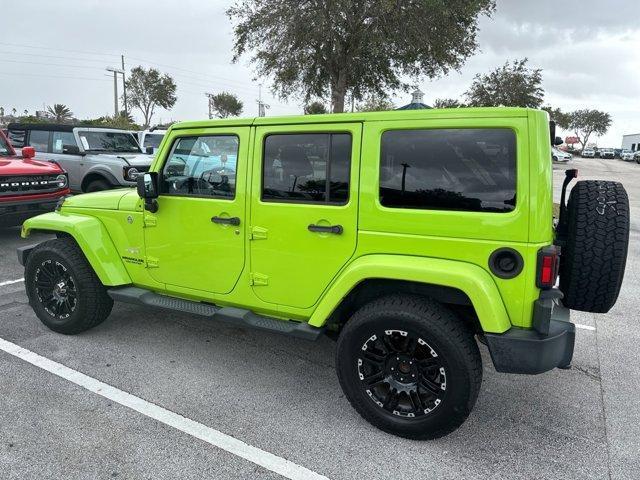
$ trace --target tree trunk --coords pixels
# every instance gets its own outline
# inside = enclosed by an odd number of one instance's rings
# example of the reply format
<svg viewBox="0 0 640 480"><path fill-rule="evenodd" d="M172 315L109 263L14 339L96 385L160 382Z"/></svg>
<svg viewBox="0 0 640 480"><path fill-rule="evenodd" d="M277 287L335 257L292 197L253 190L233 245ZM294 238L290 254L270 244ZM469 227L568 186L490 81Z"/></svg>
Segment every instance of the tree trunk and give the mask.
<svg viewBox="0 0 640 480"><path fill-rule="evenodd" d="M346 93L346 72L342 70L338 72L337 78L332 84L332 90L331 94L332 98L332 113L343 113Z"/></svg>

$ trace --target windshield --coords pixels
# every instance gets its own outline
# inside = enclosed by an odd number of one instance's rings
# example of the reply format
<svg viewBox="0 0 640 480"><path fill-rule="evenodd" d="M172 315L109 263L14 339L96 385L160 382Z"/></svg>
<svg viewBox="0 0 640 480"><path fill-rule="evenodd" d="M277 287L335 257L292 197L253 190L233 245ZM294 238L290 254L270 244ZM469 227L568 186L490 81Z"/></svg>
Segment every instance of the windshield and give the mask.
<svg viewBox="0 0 640 480"><path fill-rule="evenodd" d="M94 151L117 152L121 153L125 152L136 153L140 153L140 149L137 142L132 134L124 132L96 131L78 131L84 149L88 151Z"/></svg>
<svg viewBox="0 0 640 480"><path fill-rule="evenodd" d="M0 156L7 156L11 155L11 150L7 142L2 135L1 137L0 135Z"/></svg>

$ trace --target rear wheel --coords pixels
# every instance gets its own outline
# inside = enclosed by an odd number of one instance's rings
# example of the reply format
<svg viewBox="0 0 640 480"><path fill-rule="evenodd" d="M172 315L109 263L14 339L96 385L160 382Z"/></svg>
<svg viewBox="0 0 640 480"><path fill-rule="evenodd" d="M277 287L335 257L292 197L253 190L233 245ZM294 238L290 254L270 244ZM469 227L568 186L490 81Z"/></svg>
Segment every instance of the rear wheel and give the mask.
<svg viewBox="0 0 640 480"><path fill-rule="evenodd" d="M460 319L442 305L422 297L403 295L394 295L371 302L357 311L344 327L338 340L336 368L343 391L354 408L369 422L380 429L399 436L416 439L433 439L447 434L459 427L467 417L475 404L481 383L482 369L480 355L472 333Z"/></svg>
<svg viewBox="0 0 640 480"><path fill-rule="evenodd" d="M89 329L103 322L111 312L113 301L89 264L78 246L72 238L59 238L39 244L29 255L25 267L25 284L30 303L39 319L51 330L65 334L76 334Z"/></svg>

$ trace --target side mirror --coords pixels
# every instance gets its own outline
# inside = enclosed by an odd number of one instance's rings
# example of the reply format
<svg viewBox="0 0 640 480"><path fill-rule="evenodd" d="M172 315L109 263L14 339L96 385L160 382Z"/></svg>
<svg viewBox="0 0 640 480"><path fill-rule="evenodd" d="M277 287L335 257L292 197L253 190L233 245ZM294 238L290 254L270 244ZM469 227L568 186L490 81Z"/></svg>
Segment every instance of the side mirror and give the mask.
<svg viewBox="0 0 640 480"><path fill-rule="evenodd" d="M33 147L23 147L22 150L22 157L26 159L32 158L35 157L35 148Z"/></svg>
<svg viewBox="0 0 640 480"><path fill-rule="evenodd" d="M81 153L79 147L75 145L63 145L62 152L64 154L76 155L80 155Z"/></svg>
<svg viewBox="0 0 640 480"><path fill-rule="evenodd" d="M146 154L153 154L154 152L154 147L150 146L147 146L145 149Z"/></svg>
<svg viewBox="0 0 640 480"><path fill-rule="evenodd" d="M138 195L142 198L146 200L150 200L154 199L158 197L158 176L157 172L149 172L137 177L137 189Z"/></svg>
<svg viewBox="0 0 640 480"><path fill-rule="evenodd" d="M558 136L556 136L554 140L554 146L558 146L563 144L564 142L562 138Z"/></svg>
<svg viewBox="0 0 640 480"><path fill-rule="evenodd" d="M157 172L150 172L137 177L137 191L139 196L145 200L144 205L144 209L153 213L158 212L158 204L156 200L158 196L158 176Z"/></svg>

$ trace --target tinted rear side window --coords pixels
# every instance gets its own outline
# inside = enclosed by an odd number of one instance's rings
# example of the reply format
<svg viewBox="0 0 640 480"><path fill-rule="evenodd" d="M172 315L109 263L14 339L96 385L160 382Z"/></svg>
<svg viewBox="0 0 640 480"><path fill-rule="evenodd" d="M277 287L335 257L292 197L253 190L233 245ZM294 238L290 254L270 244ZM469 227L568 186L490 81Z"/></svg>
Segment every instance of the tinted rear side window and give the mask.
<svg viewBox="0 0 640 480"><path fill-rule="evenodd" d="M516 196L516 141L514 132L508 129L430 129L426 130L402 130L385 132L382 137L380 175L380 201L383 206L397 208L500 212L509 212L515 208Z"/></svg>
<svg viewBox="0 0 640 480"><path fill-rule="evenodd" d="M307 134L276 134L268 136L265 140L263 167L263 184L262 199L268 201L345 204L348 200L349 190L350 163L352 146L350 134L336 133L309 133Z"/></svg>

